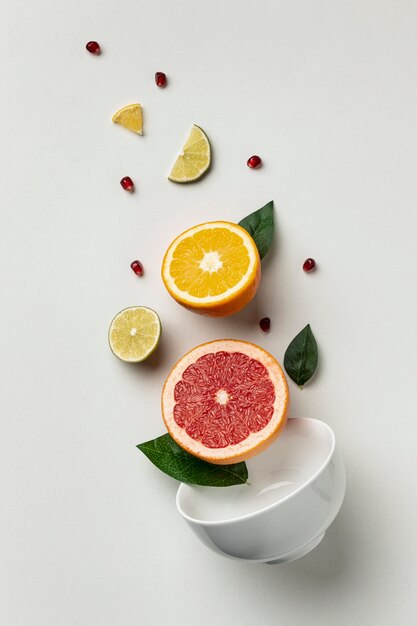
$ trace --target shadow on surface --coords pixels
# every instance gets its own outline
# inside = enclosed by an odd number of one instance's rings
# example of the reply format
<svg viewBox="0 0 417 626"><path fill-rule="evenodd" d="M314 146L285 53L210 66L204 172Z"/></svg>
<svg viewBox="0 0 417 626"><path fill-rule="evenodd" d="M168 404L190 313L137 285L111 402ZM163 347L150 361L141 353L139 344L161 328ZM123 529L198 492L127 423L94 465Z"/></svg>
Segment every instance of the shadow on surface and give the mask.
<svg viewBox="0 0 417 626"><path fill-rule="evenodd" d="M373 520L368 518L364 524L363 515L355 505L354 490L349 490L353 477L348 475L348 489L342 509L336 519L327 531L323 540L313 551L298 560L285 564L267 565L243 565L240 582L246 585L246 576L255 577L270 598L285 597L289 602L293 601L295 605L299 602L300 594L304 594L306 601L316 596L327 597L333 602L335 595L346 598L361 588L371 588L376 575L371 552L378 546L371 546L372 541L370 536ZM356 484L360 484L360 477L356 477Z"/></svg>

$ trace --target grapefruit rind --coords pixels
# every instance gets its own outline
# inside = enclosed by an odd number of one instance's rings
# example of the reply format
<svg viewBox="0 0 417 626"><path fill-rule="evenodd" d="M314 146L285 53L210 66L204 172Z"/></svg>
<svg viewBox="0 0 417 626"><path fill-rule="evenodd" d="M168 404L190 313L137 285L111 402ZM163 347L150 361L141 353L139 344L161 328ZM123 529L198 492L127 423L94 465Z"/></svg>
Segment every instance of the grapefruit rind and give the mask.
<svg viewBox="0 0 417 626"><path fill-rule="evenodd" d="M196 347L183 356L173 367L163 387L161 402L163 418L168 431L177 444L191 454L210 463L226 465L245 461L261 452L274 442L283 429L286 423L289 399L289 391L287 382L283 371L276 359L265 350L249 342L228 339L209 342ZM233 352L240 352L252 358L260 361L267 369L275 390L274 412L272 418L260 432L252 432L245 440L240 443L220 448L210 448L188 435L186 431L177 424L174 418L174 393L175 385L180 381L185 370L202 356L220 351Z"/></svg>

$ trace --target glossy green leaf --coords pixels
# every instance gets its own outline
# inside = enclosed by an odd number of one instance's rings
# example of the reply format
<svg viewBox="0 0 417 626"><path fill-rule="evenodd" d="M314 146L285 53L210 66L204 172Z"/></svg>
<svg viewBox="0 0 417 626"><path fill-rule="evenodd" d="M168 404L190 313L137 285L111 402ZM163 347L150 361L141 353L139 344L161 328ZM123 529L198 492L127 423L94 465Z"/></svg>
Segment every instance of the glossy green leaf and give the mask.
<svg viewBox="0 0 417 626"><path fill-rule="evenodd" d="M224 487L246 483L248 478L247 468L245 462L229 465L215 465L201 460L185 451L173 439L168 433L153 440L142 443L137 446L158 469L179 481L192 484L217 487Z"/></svg>
<svg viewBox="0 0 417 626"><path fill-rule="evenodd" d="M258 250L261 260L271 248L274 236L274 224L273 201L269 201L266 205L242 219L238 224L247 230L254 240Z"/></svg>
<svg viewBox="0 0 417 626"><path fill-rule="evenodd" d="M285 353L284 360L284 366L286 371L293 381L301 387L312 377L316 369L318 362L318 350L316 340L312 332L309 323L290 343Z"/></svg>

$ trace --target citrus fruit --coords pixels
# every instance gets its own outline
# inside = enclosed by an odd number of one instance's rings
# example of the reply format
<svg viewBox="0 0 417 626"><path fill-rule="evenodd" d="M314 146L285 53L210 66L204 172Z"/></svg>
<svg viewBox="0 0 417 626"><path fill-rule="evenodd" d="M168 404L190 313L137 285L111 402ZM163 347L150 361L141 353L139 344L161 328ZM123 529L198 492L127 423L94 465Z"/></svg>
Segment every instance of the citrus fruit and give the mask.
<svg viewBox="0 0 417 626"><path fill-rule="evenodd" d="M128 105L119 110L113 115L112 120L114 123L119 124L128 129L138 134L143 135L143 122L142 109L141 104L137 103L135 104Z"/></svg>
<svg viewBox="0 0 417 626"><path fill-rule="evenodd" d="M164 422L172 438L186 451L206 461L216 464L231 464L246 460L268 447L276 438L285 425L289 395L286 378L278 362L265 350L248 342L233 340L217 340L197 346L180 359L172 369L165 383L162 394L162 410Z"/></svg>
<svg viewBox="0 0 417 626"><path fill-rule="evenodd" d="M168 177L172 182L181 183L186 183L195 181L202 177L210 167L211 161L211 147L207 136L203 130L197 125L193 125L189 135L183 147L182 153L178 156Z"/></svg>
<svg viewBox="0 0 417 626"><path fill-rule="evenodd" d="M108 335L110 347L113 353L121 360L127 362L139 362L143 361L153 353L157 346L161 335L161 325L160 320L156 312L149 308L140 306L126 308L117 314L111 322Z"/></svg>
<svg viewBox="0 0 417 626"><path fill-rule="evenodd" d="M162 279L168 291L176 301L190 310L211 316L222 317L235 313L244 307L254 296L259 285L261 270L260 257L254 241L247 231L239 225L223 221L203 223L190 229L177 237L170 245L164 257L162 265Z"/></svg>

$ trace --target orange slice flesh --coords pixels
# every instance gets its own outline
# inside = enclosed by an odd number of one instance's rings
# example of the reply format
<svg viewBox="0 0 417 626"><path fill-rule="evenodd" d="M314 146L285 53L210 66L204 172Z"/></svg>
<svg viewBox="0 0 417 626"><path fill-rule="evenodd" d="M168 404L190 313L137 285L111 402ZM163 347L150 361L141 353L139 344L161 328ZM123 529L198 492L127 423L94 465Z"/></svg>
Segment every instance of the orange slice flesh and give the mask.
<svg viewBox="0 0 417 626"><path fill-rule="evenodd" d="M233 223L222 221L201 224L186 231L176 238L169 247L165 255L162 266L162 276L164 284L173 298L182 305L196 312L214 316L224 316L237 312L253 298L259 285L261 271L259 253L253 240L245 229Z"/></svg>

